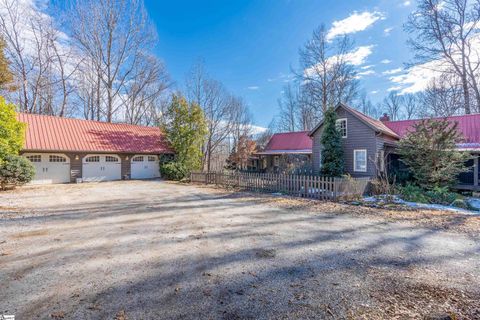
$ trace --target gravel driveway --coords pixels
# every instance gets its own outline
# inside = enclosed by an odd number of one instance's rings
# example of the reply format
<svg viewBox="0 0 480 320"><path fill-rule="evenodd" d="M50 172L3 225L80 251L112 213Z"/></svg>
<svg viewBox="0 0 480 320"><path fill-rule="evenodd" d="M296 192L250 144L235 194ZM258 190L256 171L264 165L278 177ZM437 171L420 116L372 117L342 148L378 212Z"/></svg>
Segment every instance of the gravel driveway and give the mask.
<svg viewBox="0 0 480 320"><path fill-rule="evenodd" d="M462 318L480 318L480 240L477 236L431 229L405 222L396 222L352 215L344 211L333 214L286 208L262 202L247 194L234 194L216 190L157 181L126 181L108 183L28 187L12 192L0 193L0 314L15 314L18 319L44 318L85 319L271 319L294 318L345 319L419 318L453 313Z"/></svg>

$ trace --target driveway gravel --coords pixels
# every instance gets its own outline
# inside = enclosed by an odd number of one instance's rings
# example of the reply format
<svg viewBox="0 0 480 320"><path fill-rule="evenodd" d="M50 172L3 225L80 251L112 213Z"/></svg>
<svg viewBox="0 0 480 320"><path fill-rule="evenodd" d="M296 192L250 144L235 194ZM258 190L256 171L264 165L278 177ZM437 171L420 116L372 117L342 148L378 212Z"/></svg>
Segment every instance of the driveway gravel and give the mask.
<svg viewBox="0 0 480 320"><path fill-rule="evenodd" d="M336 212L321 212L275 205L272 201L266 203L251 195L158 181L124 181L73 185L32 186L0 194L0 314L14 314L19 319L312 319L416 319L456 316L461 319L480 319L480 238L477 234L453 232L411 223L350 214L347 205Z"/></svg>

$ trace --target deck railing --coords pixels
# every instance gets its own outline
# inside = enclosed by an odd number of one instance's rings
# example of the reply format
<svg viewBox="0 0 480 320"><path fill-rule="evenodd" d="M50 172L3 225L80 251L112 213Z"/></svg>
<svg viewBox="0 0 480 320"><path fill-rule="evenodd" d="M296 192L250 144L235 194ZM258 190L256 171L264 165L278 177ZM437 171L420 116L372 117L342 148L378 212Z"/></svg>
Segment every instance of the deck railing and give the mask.
<svg viewBox="0 0 480 320"><path fill-rule="evenodd" d="M192 172L190 176L190 181L194 183L214 184L219 186L237 188L250 191L261 192L279 193L306 198L314 199L335 201L344 198L350 198L362 196L367 190L370 178L334 177L330 177L314 175L299 175L279 174L257 173L233 172Z"/></svg>

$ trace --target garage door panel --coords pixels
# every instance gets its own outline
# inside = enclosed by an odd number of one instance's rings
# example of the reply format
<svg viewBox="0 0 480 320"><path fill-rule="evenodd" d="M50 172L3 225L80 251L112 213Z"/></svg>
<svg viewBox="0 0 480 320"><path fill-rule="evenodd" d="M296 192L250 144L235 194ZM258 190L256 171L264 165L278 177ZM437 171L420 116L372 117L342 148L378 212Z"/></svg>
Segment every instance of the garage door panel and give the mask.
<svg viewBox="0 0 480 320"><path fill-rule="evenodd" d="M82 164L82 180L88 182L110 181L115 180L121 180L121 161L119 157L115 155L88 155L83 158Z"/></svg>
<svg viewBox="0 0 480 320"><path fill-rule="evenodd" d="M36 154L30 153L24 155L27 159L31 161L35 168L35 175L31 183L34 184L70 183L70 161L69 157L63 154Z"/></svg>
<svg viewBox="0 0 480 320"><path fill-rule="evenodd" d="M152 155L137 155L132 157L131 164L131 179L149 179L156 178L160 177L159 164L159 160L158 156Z"/></svg>

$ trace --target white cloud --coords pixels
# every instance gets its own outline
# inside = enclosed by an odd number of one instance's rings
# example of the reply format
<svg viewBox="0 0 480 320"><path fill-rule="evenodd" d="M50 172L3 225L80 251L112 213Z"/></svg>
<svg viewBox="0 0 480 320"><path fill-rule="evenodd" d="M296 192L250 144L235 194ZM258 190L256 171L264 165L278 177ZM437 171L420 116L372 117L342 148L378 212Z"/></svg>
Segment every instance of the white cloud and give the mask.
<svg viewBox="0 0 480 320"><path fill-rule="evenodd" d="M405 6L406 7L411 5L411 1L407 0L403 2L403 6Z"/></svg>
<svg viewBox="0 0 480 320"><path fill-rule="evenodd" d="M252 90L257 90L261 88L258 86L250 86L248 87L247 88L247 89Z"/></svg>
<svg viewBox="0 0 480 320"><path fill-rule="evenodd" d="M412 67L405 71L404 73L391 77L390 80L396 88L400 86L400 93L402 94L420 92L426 89L431 82L436 78L441 77L442 73L448 71L449 64L443 59L437 59L421 64ZM472 63L475 64L480 62L480 35L476 34L469 39L470 47L473 53L470 58ZM454 59L460 61L460 56L458 52L453 54Z"/></svg>
<svg viewBox="0 0 480 320"><path fill-rule="evenodd" d="M405 73L391 77L390 80L395 86L395 90L400 91L401 94L414 93L422 91L426 89L428 85L436 76L440 76L441 70L445 70L447 66L443 62L438 60L434 60L420 65L414 66L407 70Z"/></svg>
<svg viewBox="0 0 480 320"><path fill-rule="evenodd" d="M376 11L372 12L367 11L360 13L354 12L348 17L342 20L334 21L331 28L327 34L327 40L331 41L338 36L354 33L366 30L370 26L374 24L377 20L385 19L384 15L380 12Z"/></svg>
<svg viewBox="0 0 480 320"><path fill-rule="evenodd" d="M356 73L358 74L356 75L360 78L368 75L372 75L376 73L375 72L374 70L367 70L365 71Z"/></svg>
<svg viewBox="0 0 480 320"><path fill-rule="evenodd" d="M388 92L395 91L399 91L403 88L400 86L394 86L387 89Z"/></svg>
<svg viewBox="0 0 480 320"><path fill-rule="evenodd" d="M390 28L385 28L384 30L384 34L385 36L389 36L391 32L394 28L392 27L388 27Z"/></svg>
<svg viewBox="0 0 480 320"><path fill-rule="evenodd" d="M388 59L385 59L380 62L383 64L390 64L392 61Z"/></svg>
<svg viewBox="0 0 480 320"><path fill-rule="evenodd" d="M387 70L381 73L384 75L392 75L397 74L403 71L403 69L401 68L397 68L395 69Z"/></svg>
<svg viewBox="0 0 480 320"><path fill-rule="evenodd" d="M380 91L375 90L370 92L372 94L376 94Z"/></svg>
<svg viewBox="0 0 480 320"><path fill-rule="evenodd" d="M295 75L294 74L290 74L278 73L280 74L276 77L270 78L267 79L268 82L274 82L278 81L289 82L294 79Z"/></svg>
<svg viewBox="0 0 480 320"><path fill-rule="evenodd" d="M362 66L361 69L364 70L370 69L375 66L373 65L365 65L367 66Z"/></svg>
<svg viewBox="0 0 480 320"><path fill-rule="evenodd" d="M355 50L344 55L345 60L349 63L356 66L364 64L367 58L372 54L374 45L370 45L368 46L361 46L356 48Z"/></svg>

